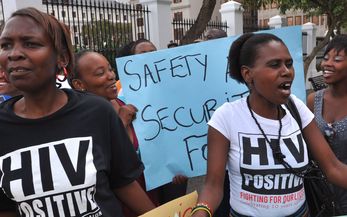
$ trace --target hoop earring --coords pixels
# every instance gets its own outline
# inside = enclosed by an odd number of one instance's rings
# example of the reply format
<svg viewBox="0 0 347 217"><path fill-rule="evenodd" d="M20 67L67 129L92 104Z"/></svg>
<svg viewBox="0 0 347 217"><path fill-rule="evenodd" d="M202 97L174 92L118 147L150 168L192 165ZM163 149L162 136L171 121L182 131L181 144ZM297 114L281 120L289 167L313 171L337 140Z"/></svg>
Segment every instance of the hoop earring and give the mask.
<svg viewBox="0 0 347 217"><path fill-rule="evenodd" d="M58 74L56 75L56 79L61 82L63 82L67 79L68 75L68 73L65 67L63 67L63 72L64 78L62 79L60 79Z"/></svg>

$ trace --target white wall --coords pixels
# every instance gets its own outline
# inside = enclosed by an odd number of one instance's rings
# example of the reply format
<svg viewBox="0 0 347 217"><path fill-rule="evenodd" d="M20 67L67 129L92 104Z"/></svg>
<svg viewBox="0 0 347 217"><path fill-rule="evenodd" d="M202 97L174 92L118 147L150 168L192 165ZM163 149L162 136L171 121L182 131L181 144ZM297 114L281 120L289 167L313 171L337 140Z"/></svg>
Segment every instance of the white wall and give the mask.
<svg viewBox="0 0 347 217"><path fill-rule="evenodd" d="M180 3L172 3L171 6L172 13L172 17L175 12L182 11L183 13L183 18L188 19L196 19L199 13L200 9L202 5L203 0L182 0L182 2ZM219 11L221 5L220 0L217 0L216 3L213 13L211 17L211 20L216 21L214 20L218 20L218 22L221 18Z"/></svg>
<svg viewBox="0 0 347 217"><path fill-rule="evenodd" d="M10 17L12 13L21 8L28 7L34 7L38 9L42 10L43 6L42 4L42 0L2 0L3 4L3 11L5 19L6 20Z"/></svg>

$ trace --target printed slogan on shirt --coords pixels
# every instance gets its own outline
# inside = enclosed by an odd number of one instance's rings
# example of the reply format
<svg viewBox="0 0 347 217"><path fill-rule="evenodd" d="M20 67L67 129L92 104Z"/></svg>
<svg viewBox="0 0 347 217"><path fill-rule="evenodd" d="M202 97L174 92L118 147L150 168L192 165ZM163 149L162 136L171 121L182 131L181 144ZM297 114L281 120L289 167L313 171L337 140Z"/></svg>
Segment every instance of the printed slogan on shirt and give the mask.
<svg viewBox="0 0 347 217"><path fill-rule="evenodd" d="M270 208L283 208L291 206L300 202L305 199L303 184L303 179L291 173L284 169L281 163L271 157L272 151L270 147L266 145L266 141L263 135L259 134L253 134L239 133L240 151L241 155L240 164L240 172L242 179L241 191L239 197L242 202L243 203L261 208L269 209ZM307 153L307 149L303 142L301 131L298 131L290 135L283 135L280 141L281 149L287 160L294 161L297 166L294 168L298 171L305 170L308 160ZM272 144L277 144L277 137L273 135L267 135Z"/></svg>
<svg viewBox="0 0 347 217"><path fill-rule="evenodd" d="M27 148L14 151L0 158L2 168L0 168L0 179L2 187L9 198L17 198L19 212L24 216L46 216L50 217L59 216L79 216L92 217L101 216L102 214L94 199L96 179L96 170L93 161L93 156L92 152L93 146L93 142L91 137L84 137L82 138L72 138L45 144L38 145ZM40 194L40 198L35 196ZM56 186L54 183L60 183Z"/></svg>

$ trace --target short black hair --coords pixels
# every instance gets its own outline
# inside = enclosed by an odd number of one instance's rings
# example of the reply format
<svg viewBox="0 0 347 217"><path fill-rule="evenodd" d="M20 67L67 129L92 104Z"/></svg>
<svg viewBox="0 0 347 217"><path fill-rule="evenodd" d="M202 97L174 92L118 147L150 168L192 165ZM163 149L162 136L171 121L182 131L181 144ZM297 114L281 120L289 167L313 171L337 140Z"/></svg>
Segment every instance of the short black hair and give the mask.
<svg viewBox="0 0 347 217"><path fill-rule="evenodd" d="M170 41L168 45L167 46L168 48L177 47L178 45L179 44L173 41Z"/></svg>
<svg viewBox="0 0 347 217"><path fill-rule="evenodd" d="M120 49L117 53L116 58L128 56L132 55L131 50L133 46L135 43L135 41L131 41L122 47Z"/></svg>
<svg viewBox="0 0 347 217"><path fill-rule="evenodd" d="M218 39L219 38L227 37L227 33L224 30L216 28L211 28L206 31L206 40Z"/></svg>
<svg viewBox="0 0 347 217"><path fill-rule="evenodd" d="M136 40L132 45L131 49L131 53L132 55L135 54L135 50L137 46L138 45L142 43L149 43L154 45L150 40L141 38L141 39Z"/></svg>
<svg viewBox="0 0 347 217"><path fill-rule="evenodd" d="M347 35L345 34L340 34L342 35L337 35L331 40L326 48L325 53L324 51L324 56L332 50L334 49L338 52L342 51L343 50L347 55Z"/></svg>

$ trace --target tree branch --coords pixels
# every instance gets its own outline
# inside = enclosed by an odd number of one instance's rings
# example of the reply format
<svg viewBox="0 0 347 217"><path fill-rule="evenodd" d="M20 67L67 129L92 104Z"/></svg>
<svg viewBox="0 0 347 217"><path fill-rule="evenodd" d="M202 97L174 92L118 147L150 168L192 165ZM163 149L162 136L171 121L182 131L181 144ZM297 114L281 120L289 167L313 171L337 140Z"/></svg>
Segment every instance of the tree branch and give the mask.
<svg viewBox="0 0 347 217"><path fill-rule="evenodd" d="M210 20L214 9L216 4L216 0L203 0L202 6L195 22L187 32L181 40L181 44L187 44L191 43L201 35L204 31L206 27L206 26Z"/></svg>
<svg viewBox="0 0 347 217"><path fill-rule="evenodd" d="M318 43L316 47L314 47L310 54L304 59L304 75L306 79L308 71L309 66L312 61L316 56L319 51L324 48L324 46L328 44L330 40L330 38L333 32L334 28L335 27L329 26L329 29L325 37L322 41Z"/></svg>

